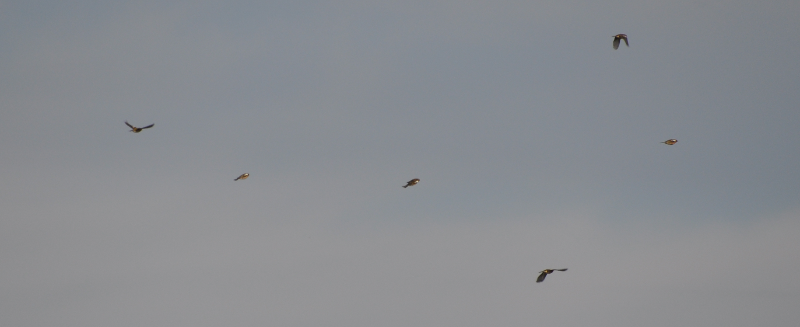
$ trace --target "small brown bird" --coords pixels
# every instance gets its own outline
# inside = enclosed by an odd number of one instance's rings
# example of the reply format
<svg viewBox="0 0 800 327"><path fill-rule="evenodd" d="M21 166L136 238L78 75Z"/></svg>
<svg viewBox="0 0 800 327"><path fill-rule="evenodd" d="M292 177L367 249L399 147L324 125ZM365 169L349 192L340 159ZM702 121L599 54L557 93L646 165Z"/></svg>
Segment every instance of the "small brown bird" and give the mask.
<svg viewBox="0 0 800 327"><path fill-rule="evenodd" d="M408 181L406 185L402 186L404 188L418 184L420 181L420 179L416 178L409 181Z"/></svg>
<svg viewBox="0 0 800 327"><path fill-rule="evenodd" d="M615 50L618 49L618 48L620 44L620 40L624 40L627 47L628 46L629 46L628 40L626 34L618 34L612 37L614 37L613 43L613 47Z"/></svg>
<svg viewBox="0 0 800 327"><path fill-rule="evenodd" d="M241 175L235 179L233 180L235 181L247 179L249 177L249 173L245 173Z"/></svg>
<svg viewBox="0 0 800 327"><path fill-rule="evenodd" d="M127 122L126 120L125 123L125 124L131 128L131 130L130 132L138 133L142 131L143 129L147 129L152 127L155 125L153 124L141 128L135 127Z"/></svg>
<svg viewBox="0 0 800 327"><path fill-rule="evenodd" d="M540 272L540 274L537 279L536 282L539 283L543 282L545 278L547 275L552 273L555 271L567 271L567 268L563 268L565 269L546 269Z"/></svg>
<svg viewBox="0 0 800 327"><path fill-rule="evenodd" d="M670 139L668 140L667 140L663 142L660 142L668 145L673 145L677 143L679 141L675 139Z"/></svg>

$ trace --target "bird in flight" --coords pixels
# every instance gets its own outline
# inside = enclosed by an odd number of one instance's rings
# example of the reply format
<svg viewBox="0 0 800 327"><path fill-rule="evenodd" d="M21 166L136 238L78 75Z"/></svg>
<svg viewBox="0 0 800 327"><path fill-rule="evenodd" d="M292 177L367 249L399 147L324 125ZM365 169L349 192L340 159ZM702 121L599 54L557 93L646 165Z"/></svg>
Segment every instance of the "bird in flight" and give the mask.
<svg viewBox="0 0 800 327"><path fill-rule="evenodd" d="M408 181L406 185L402 186L404 188L418 184L420 181L420 179L416 178L409 181Z"/></svg>
<svg viewBox="0 0 800 327"><path fill-rule="evenodd" d="M142 131L143 129L147 129L153 127L154 125L155 124L151 124L151 125L139 128L132 125L125 121L125 124L131 128L131 130L130 132L138 133Z"/></svg>
<svg viewBox="0 0 800 327"><path fill-rule="evenodd" d="M627 47L628 46L629 46L628 40L626 34L618 34L612 37L614 37L613 43L613 47L615 50L618 49L618 48L620 44L620 40L624 40Z"/></svg>
<svg viewBox="0 0 800 327"><path fill-rule="evenodd" d="M660 142L668 145L673 145L677 143L679 141L675 139L670 139L668 140L667 140L663 142Z"/></svg>
<svg viewBox="0 0 800 327"><path fill-rule="evenodd" d="M249 173L245 173L237 177L234 181L237 181L241 179L242 180L247 179L249 177Z"/></svg>
<svg viewBox="0 0 800 327"><path fill-rule="evenodd" d="M555 271L567 271L567 268L563 268L565 269L546 269L540 272L540 274L537 279L536 282L539 283L543 282L545 278L547 275L552 273Z"/></svg>

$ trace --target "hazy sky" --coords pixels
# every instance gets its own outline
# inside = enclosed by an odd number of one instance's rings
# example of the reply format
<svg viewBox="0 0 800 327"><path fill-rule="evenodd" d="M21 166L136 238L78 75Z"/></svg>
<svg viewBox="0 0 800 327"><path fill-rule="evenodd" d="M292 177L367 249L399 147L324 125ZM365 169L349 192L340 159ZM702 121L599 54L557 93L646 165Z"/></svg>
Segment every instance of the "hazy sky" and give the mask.
<svg viewBox="0 0 800 327"><path fill-rule="evenodd" d="M159 326L615 326L798 326L800 311L800 0L654 1L469 1L0 1L0 326L28 327ZM570 268L537 285L535 276L544 268ZM612 49L612 35L626 32L631 46ZM129 133L124 121L137 126L156 125L140 134ZM416 187L400 188L411 178L422 179ZM252 175L246 181L232 181L245 171ZM680 140L673 146L658 143L673 138Z"/></svg>

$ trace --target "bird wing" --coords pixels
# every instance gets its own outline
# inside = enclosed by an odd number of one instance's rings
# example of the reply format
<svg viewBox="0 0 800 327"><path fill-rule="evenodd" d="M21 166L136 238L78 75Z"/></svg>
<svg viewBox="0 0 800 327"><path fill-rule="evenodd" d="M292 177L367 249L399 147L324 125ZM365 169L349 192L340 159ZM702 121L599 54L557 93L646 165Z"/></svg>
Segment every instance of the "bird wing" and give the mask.
<svg viewBox="0 0 800 327"><path fill-rule="evenodd" d="M625 42L626 46L629 46L628 39L627 37L622 37L622 38Z"/></svg>
<svg viewBox="0 0 800 327"><path fill-rule="evenodd" d="M151 124L151 125L143 127L140 129L145 129L150 128L154 126L154 124Z"/></svg>
<svg viewBox="0 0 800 327"><path fill-rule="evenodd" d="M613 41L613 47L615 50L618 49L620 43L620 39L619 37L615 37Z"/></svg>
<svg viewBox="0 0 800 327"><path fill-rule="evenodd" d="M554 269L557 271L567 271L567 268L563 268L565 269Z"/></svg>
<svg viewBox="0 0 800 327"><path fill-rule="evenodd" d="M134 129L135 127L130 124L126 121L125 120L125 124L131 128Z"/></svg>
<svg viewBox="0 0 800 327"><path fill-rule="evenodd" d="M547 273L546 272L542 271L540 275L538 277L536 281L538 283L542 283L547 275Z"/></svg>

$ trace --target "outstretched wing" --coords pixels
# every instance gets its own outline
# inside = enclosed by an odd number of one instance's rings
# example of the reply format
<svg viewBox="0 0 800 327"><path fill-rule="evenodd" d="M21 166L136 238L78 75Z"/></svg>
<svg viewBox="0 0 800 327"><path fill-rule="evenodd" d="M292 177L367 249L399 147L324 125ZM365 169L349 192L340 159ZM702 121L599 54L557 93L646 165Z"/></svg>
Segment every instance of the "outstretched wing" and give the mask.
<svg viewBox="0 0 800 327"><path fill-rule="evenodd" d="M547 275L548 274L544 271L542 271L540 275L538 277L536 281L538 283L542 283Z"/></svg>
<svg viewBox="0 0 800 327"><path fill-rule="evenodd" d="M614 37L613 43L613 47L615 50L618 49L620 42L620 38L618 37Z"/></svg>
<svg viewBox="0 0 800 327"><path fill-rule="evenodd" d="M136 128L130 124L126 121L125 120L125 124L131 128L132 129Z"/></svg>
<svg viewBox="0 0 800 327"><path fill-rule="evenodd" d="M154 126L154 124L151 124L151 125L143 127L140 129L145 129L150 128Z"/></svg>
<svg viewBox="0 0 800 327"><path fill-rule="evenodd" d="M563 268L565 269L554 269L557 271L567 271L567 268Z"/></svg>
<svg viewBox="0 0 800 327"><path fill-rule="evenodd" d="M628 40L627 36L625 36L621 38L625 41L626 46L629 46Z"/></svg>

